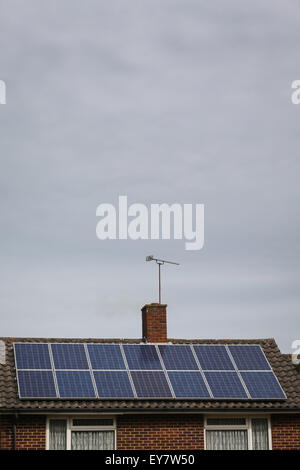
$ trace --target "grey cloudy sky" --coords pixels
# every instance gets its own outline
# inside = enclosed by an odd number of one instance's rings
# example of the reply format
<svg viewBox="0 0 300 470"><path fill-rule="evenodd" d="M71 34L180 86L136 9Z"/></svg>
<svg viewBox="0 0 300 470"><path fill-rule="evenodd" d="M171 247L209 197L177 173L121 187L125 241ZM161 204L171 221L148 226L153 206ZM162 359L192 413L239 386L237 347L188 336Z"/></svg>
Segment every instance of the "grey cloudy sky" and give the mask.
<svg viewBox="0 0 300 470"><path fill-rule="evenodd" d="M156 265L144 261L147 254L178 260L182 266L163 268L163 300L168 303L169 337L233 338L275 337L282 350L289 353L292 341L300 336L299 200L299 130L300 106L291 104L291 82L299 78L300 4L295 0L212 1L188 0L76 0L0 0L0 78L7 83L7 105L0 105L0 199L1 211L0 280L0 336L141 337L140 307L145 303L156 300ZM205 203L205 248L198 252L185 251L183 241L101 241L96 238L96 207L103 202L117 203L118 195L128 195L129 203Z"/></svg>

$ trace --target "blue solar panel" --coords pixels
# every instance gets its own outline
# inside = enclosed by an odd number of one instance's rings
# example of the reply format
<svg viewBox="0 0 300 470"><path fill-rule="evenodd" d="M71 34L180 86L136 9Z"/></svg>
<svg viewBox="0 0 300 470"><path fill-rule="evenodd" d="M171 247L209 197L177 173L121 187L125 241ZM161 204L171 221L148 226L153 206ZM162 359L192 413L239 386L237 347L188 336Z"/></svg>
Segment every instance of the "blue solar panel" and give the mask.
<svg viewBox="0 0 300 470"><path fill-rule="evenodd" d="M129 369L136 370L158 370L162 369L162 368L156 349L154 345L124 345L124 350L126 357Z"/></svg>
<svg viewBox="0 0 300 470"><path fill-rule="evenodd" d="M204 381L200 372L167 372L176 397L179 398L209 398L210 396Z"/></svg>
<svg viewBox="0 0 300 470"><path fill-rule="evenodd" d="M116 344L88 344L88 350L90 358L92 369L111 369L122 370L126 369L120 348L120 346Z"/></svg>
<svg viewBox="0 0 300 470"><path fill-rule="evenodd" d="M88 399L105 398L131 399L136 397L132 386L133 382L138 398L172 398L172 388L176 398L221 399L249 399L249 394L252 399L285 399L285 395L259 345L229 345L229 354L225 345L181 345L161 344L157 346L150 344L123 344L126 362L120 344L99 344L90 343L86 346L81 343L52 343L50 354L48 343L14 343L19 393L20 398L50 398ZM207 383L198 369L198 363L193 352L193 348L206 377ZM57 397L54 371L56 375L59 393ZM235 372L235 364L240 372ZM88 368L92 365L93 373ZM127 363L130 372L126 371ZM209 393L209 387L212 393L212 398Z"/></svg>
<svg viewBox="0 0 300 470"><path fill-rule="evenodd" d="M247 395L245 391L238 375L236 372L205 372L205 376L207 380L211 390L214 398L247 398Z"/></svg>
<svg viewBox="0 0 300 470"><path fill-rule="evenodd" d="M242 372L241 374L250 394L251 398L256 399L254 398L275 399L275 398L279 399L286 398L282 390L282 389L273 373L274 372Z"/></svg>
<svg viewBox="0 0 300 470"><path fill-rule="evenodd" d="M16 367L19 369L51 369L51 364L48 346L48 344L42 343L15 343L14 347L15 351Z"/></svg>
<svg viewBox="0 0 300 470"><path fill-rule="evenodd" d="M99 397L104 398L133 398L134 394L131 385L128 375L127 371L95 371L94 376L97 387Z"/></svg>
<svg viewBox="0 0 300 470"><path fill-rule="evenodd" d="M237 345L235 346L233 345L228 347L239 370L269 370L271 369L259 345Z"/></svg>
<svg viewBox="0 0 300 470"><path fill-rule="evenodd" d="M51 345L54 363L56 369L89 369L88 363L85 352L84 345L71 343L67 344L61 344L55 343Z"/></svg>
<svg viewBox="0 0 300 470"><path fill-rule="evenodd" d="M91 377L89 371L57 371L56 374L60 398L94 398L96 397Z"/></svg>
<svg viewBox="0 0 300 470"><path fill-rule="evenodd" d="M182 345L159 345L159 350L163 360L166 370L198 370L198 367L192 352L190 346Z"/></svg>
<svg viewBox="0 0 300 470"><path fill-rule="evenodd" d="M132 378L137 394L138 398L160 398L173 397L167 381L163 372L157 371L132 371L131 374Z"/></svg>
<svg viewBox="0 0 300 470"><path fill-rule="evenodd" d="M200 364L203 370L220 370L218 371L227 370L234 370L234 367L230 358L226 350L225 346L221 345L198 345L193 347L194 349Z"/></svg>
<svg viewBox="0 0 300 470"><path fill-rule="evenodd" d="M44 371L38 370L34 371L24 370L18 370L18 376L19 390L20 398L57 398L56 391L52 371Z"/></svg>

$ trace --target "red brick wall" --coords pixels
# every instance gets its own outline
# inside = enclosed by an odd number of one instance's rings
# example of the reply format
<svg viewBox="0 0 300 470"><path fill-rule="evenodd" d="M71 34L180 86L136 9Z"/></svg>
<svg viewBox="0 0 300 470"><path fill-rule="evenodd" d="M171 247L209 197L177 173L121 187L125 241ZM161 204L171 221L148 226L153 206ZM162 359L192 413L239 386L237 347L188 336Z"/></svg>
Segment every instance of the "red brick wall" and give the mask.
<svg viewBox="0 0 300 470"><path fill-rule="evenodd" d="M283 450L300 450L300 416L294 415L273 415L272 418L272 444L274 450L278 449Z"/></svg>
<svg viewBox="0 0 300 470"><path fill-rule="evenodd" d="M20 416L16 422L16 450L42 450L46 448L46 418L43 416ZM8 450L12 449L13 441L13 416L0 416L0 449L4 450Z"/></svg>
<svg viewBox="0 0 300 470"><path fill-rule="evenodd" d="M140 450L144 449L163 450L178 450L183 449L195 450L204 448L204 442L203 419L201 415L125 415L117 417L117 449ZM44 450L46 445L46 416L19 416L17 423L16 443L19 450ZM294 415L272 415L272 443L273 449L300 450L300 416ZM0 415L0 450L7 450L12 449L13 441L13 416Z"/></svg>
<svg viewBox="0 0 300 470"><path fill-rule="evenodd" d="M0 450L8 450L12 449L12 420L10 416L3 415L1 416L0 414Z"/></svg>
<svg viewBox="0 0 300 470"><path fill-rule="evenodd" d="M170 450L189 449L191 450L204 449L204 441L203 418L201 415L188 416L174 415L165 416L159 415L125 415L117 417L117 449L120 450L144 450Z"/></svg>
<svg viewBox="0 0 300 470"><path fill-rule="evenodd" d="M142 331L143 339L145 339L149 342L167 342L167 322L166 309L167 305L163 304L153 303L145 305L142 309Z"/></svg>

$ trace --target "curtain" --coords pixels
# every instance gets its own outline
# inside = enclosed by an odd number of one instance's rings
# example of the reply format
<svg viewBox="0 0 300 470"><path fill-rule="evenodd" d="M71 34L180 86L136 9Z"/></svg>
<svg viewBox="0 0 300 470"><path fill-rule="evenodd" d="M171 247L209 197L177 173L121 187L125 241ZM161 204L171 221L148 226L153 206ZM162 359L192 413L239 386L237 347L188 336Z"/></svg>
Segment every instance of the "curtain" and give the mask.
<svg viewBox="0 0 300 470"><path fill-rule="evenodd" d="M268 428L268 423L267 419L259 418L255 418L257 419L252 419L252 434L253 450L267 450L269 449Z"/></svg>
<svg viewBox="0 0 300 470"><path fill-rule="evenodd" d="M72 431L72 450L114 450L114 431Z"/></svg>
<svg viewBox="0 0 300 470"><path fill-rule="evenodd" d="M50 420L50 426L49 430L50 432L50 436L49 449L52 450L65 450L66 448L66 420Z"/></svg>
<svg viewBox="0 0 300 470"><path fill-rule="evenodd" d="M247 430L206 430L206 448L209 450L248 450L248 441Z"/></svg>

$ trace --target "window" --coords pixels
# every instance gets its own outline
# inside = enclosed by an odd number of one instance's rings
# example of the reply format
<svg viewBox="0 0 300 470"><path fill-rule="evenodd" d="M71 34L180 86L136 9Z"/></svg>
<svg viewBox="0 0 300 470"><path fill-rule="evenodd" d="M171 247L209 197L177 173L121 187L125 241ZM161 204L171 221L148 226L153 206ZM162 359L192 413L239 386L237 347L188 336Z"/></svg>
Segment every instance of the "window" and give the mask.
<svg viewBox="0 0 300 470"><path fill-rule="evenodd" d="M67 417L58 417L54 416L47 419L47 448L50 450L113 450L115 447L115 418Z"/></svg>
<svg viewBox="0 0 300 470"><path fill-rule="evenodd" d="M73 427L90 427L109 426L113 426L115 420L111 419L101 418L97 419L93 418L86 418L84 419L80 418L78 419L73 419L72 421Z"/></svg>
<svg viewBox="0 0 300 470"><path fill-rule="evenodd" d="M268 450L269 448L269 439L268 420L263 418L257 418L251 420L252 426L252 449L255 450Z"/></svg>
<svg viewBox="0 0 300 470"><path fill-rule="evenodd" d="M270 449L270 442L269 419L260 417L207 417L205 420L205 448L208 450L266 450Z"/></svg>
<svg viewBox="0 0 300 470"><path fill-rule="evenodd" d="M50 420L49 433L49 440L50 444L49 446L50 450L65 450L66 448L66 440L67 422L66 420L56 419L52 419L54 420Z"/></svg>

